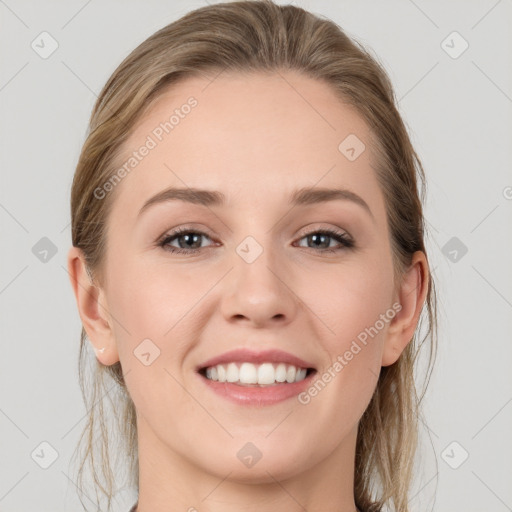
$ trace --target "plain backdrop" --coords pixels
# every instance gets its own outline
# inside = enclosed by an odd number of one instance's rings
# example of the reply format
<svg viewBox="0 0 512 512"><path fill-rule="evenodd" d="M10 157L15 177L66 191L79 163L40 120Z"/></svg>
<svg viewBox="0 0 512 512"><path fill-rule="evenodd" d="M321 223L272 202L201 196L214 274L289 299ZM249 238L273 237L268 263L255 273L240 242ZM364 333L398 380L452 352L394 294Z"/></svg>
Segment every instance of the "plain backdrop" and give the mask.
<svg viewBox="0 0 512 512"><path fill-rule="evenodd" d="M411 1L298 0L293 3L331 19L375 54L391 76L402 113L429 179L426 216L432 234L426 239L440 298L439 354L425 401L425 423L421 422L421 450L411 507L413 511L505 512L512 509L512 377L511 366L512 344L512 172L512 3L508 0ZM70 186L92 107L100 89L123 58L150 34L195 8L205 5L204 1L80 0L56 1L0 0L0 77L1 183L0 194L1 254L0 277L1 345L0 370L0 512L52 512L81 510L68 463L87 415L78 386L77 359L81 324L66 269L66 254L71 244L69 201ZM136 496L127 488L117 496L116 510L126 511Z"/></svg>

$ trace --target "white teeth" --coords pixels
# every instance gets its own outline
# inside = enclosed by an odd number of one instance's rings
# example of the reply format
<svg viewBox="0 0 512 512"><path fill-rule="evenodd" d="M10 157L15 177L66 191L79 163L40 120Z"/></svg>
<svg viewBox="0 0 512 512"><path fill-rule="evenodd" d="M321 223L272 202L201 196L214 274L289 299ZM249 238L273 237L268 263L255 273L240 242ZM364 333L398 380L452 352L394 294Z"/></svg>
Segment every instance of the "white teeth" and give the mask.
<svg viewBox="0 0 512 512"><path fill-rule="evenodd" d="M281 363L276 364L270 363L265 363L257 365L248 362L238 363L233 362L226 365L221 364L211 367L206 368L206 377L211 380L222 382L236 383L240 385L274 385L277 383L290 383L302 381L306 378L307 369Z"/></svg>
<svg viewBox="0 0 512 512"><path fill-rule="evenodd" d="M275 380L278 382L284 382L286 379L286 373L287 373L286 369L286 365L282 363L280 363L279 365L278 363L275 373Z"/></svg>
<svg viewBox="0 0 512 512"><path fill-rule="evenodd" d="M257 380L258 384L274 384L275 380L275 371L271 363L264 363L258 367Z"/></svg>
<svg viewBox="0 0 512 512"><path fill-rule="evenodd" d="M226 380L226 370L224 366L223 365L219 365L217 366L218 380L220 382L225 382Z"/></svg>
<svg viewBox="0 0 512 512"><path fill-rule="evenodd" d="M242 363L242 364L239 370L239 379L240 383L249 384L254 384L258 383L258 369L253 364L247 363Z"/></svg>
<svg viewBox="0 0 512 512"><path fill-rule="evenodd" d="M227 367L226 376L226 381L229 382L237 382L239 379L239 371L237 365L234 363L229 363Z"/></svg>
<svg viewBox="0 0 512 512"><path fill-rule="evenodd" d="M286 377L286 381L289 383L291 383L295 381L296 373L296 368L293 366L289 366L287 370Z"/></svg>

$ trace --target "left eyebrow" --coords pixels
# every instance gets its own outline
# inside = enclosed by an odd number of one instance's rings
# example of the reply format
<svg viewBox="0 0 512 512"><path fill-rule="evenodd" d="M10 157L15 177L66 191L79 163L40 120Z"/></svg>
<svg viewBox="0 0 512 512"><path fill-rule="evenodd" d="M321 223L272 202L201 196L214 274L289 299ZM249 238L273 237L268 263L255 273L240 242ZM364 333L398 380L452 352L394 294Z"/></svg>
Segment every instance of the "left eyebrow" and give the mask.
<svg viewBox="0 0 512 512"><path fill-rule="evenodd" d="M363 208L375 222L374 216L370 208L364 199L355 193L347 189L315 188L309 188L305 187L297 190L291 196L289 203L291 205L307 205L320 203L337 200L350 201Z"/></svg>
<svg viewBox="0 0 512 512"><path fill-rule="evenodd" d="M139 216L152 205L173 200L178 200L208 207L213 206L221 206L226 203L226 196L221 192L217 191L192 188L180 188L170 187L158 193L146 201L140 210L138 216ZM315 188L310 188L306 187L294 191L291 195L289 201L289 205L295 206L316 204L336 200L349 201L360 206L375 220L372 211L366 202L357 194L347 189Z"/></svg>

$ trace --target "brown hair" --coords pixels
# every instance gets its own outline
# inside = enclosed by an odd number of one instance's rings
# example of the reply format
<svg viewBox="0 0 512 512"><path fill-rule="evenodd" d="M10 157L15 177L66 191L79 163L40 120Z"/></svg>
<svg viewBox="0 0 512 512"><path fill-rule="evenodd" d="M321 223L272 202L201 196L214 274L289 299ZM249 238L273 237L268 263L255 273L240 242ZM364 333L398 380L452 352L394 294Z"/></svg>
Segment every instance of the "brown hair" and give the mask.
<svg viewBox="0 0 512 512"><path fill-rule="evenodd" d="M391 83L383 68L360 43L348 37L337 24L292 5L279 6L268 0L246 0L210 5L197 9L159 30L141 44L120 64L101 91L90 118L89 132L78 161L71 192L72 244L82 250L91 276L100 284L106 247L105 232L114 193L99 201L93 193L113 176L121 147L143 114L168 86L188 77L229 70L240 72L294 70L327 84L343 102L354 107L370 127L376 158L376 174L385 197L397 283L406 270L415 251L426 252L424 244L425 224L422 208L426 188L424 172L398 111ZM413 461L417 446L419 407L432 373L437 344L437 319L434 281L430 272L427 294L415 335L395 363L382 369L372 398L360 421L356 449L354 490L356 505L362 510L374 512L393 501L395 511L408 512L408 496L413 474ZM120 362L105 367L89 352L86 333L82 327L79 361L79 375L82 392L89 414L79 444L85 447L79 470L79 488L82 489L84 465L89 460L95 485L107 497L110 510L115 478L110 463L112 454L102 401L105 394L111 401L118 426L110 429L121 442L122 452L130 458L129 485L138 487L138 461L135 407L126 389ZM415 362L426 339L431 340L424 390L419 397L415 384ZM94 463L96 428L99 432L101 475ZM418 332L426 320L426 335L418 342ZM88 373L92 374L92 386L84 379ZM115 389L119 396L112 400L110 389ZM90 372L85 372L86 363L94 365Z"/></svg>

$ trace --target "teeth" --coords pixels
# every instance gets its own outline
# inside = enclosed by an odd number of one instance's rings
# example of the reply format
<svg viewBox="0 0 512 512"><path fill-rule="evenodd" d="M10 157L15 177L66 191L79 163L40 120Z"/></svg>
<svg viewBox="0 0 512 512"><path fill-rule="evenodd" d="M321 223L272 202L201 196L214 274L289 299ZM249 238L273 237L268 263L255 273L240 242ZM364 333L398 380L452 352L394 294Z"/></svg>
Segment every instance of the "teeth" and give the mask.
<svg viewBox="0 0 512 512"><path fill-rule="evenodd" d="M289 383L291 383L295 381L296 373L296 368L293 366L289 366L287 370L286 377L286 381Z"/></svg>
<svg viewBox="0 0 512 512"><path fill-rule="evenodd" d="M226 375L226 381L229 382L235 382L239 380L239 373L238 368L234 363L230 363L227 368Z"/></svg>
<svg viewBox="0 0 512 512"><path fill-rule="evenodd" d="M286 379L287 370L286 369L286 365L282 363L278 364L276 369L275 372L275 380L278 382L284 382Z"/></svg>
<svg viewBox="0 0 512 512"><path fill-rule="evenodd" d="M275 371L271 363L264 363L258 367L257 372L257 383L267 385L274 384L275 380ZM240 381L243 382L242 377L242 367L241 370ZM244 365L250 363L244 363L243 368ZM253 366L255 365L250 365Z"/></svg>
<svg viewBox="0 0 512 512"><path fill-rule="evenodd" d="M224 366L223 365L219 365L217 366L218 380L220 382L225 382L226 380L226 370Z"/></svg>
<svg viewBox="0 0 512 512"><path fill-rule="evenodd" d="M236 383L240 385L274 385L285 382L290 383L302 381L306 378L307 369L295 367L294 365L287 365L283 363L265 363L257 365L248 362L238 363L233 362L226 365L220 364L206 369L206 377L211 380L222 382Z"/></svg>

